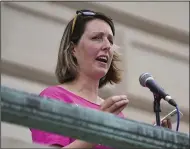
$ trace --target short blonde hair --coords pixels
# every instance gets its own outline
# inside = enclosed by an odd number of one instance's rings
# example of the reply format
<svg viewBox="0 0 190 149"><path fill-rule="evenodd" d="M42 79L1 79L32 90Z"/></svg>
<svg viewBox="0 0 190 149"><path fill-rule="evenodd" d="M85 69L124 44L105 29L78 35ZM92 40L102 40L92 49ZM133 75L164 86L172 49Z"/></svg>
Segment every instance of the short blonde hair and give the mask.
<svg viewBox="0 0 190 149"><path fill-rule="evenodd" d="M62 37L58 54L58 58L55 73L59 83L61 83L61 84L75 80L78 74L78 70L77 61L75 57L73 56L72 51L73 45L78 43L85 30L86 23L94 19L99 19L103 20L109 24L112 30L114 37L115 35L115 30L114 25L111 19L101 13L101 15L93 16L79 16L81 15L76 16L77 18L72 19L67 25L65 29ZM99 84L99 89L108 83L114 84L112 83L119 83L121 80L121 71L117 66L115 62L120 61L119 56L119 54L115 51L114 50L113 58L109 69L107 73L104 77L100 79ZM73 23L75 23L75 27L74 30L72 30ZM72 21L77 21L75 22Z"/></svg>

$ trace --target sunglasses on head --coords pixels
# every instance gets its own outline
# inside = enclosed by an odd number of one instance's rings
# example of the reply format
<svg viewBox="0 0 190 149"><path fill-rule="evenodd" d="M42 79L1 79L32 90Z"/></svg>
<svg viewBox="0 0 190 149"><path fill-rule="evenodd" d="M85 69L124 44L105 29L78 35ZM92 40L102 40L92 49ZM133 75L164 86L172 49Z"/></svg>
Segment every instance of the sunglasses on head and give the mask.
<svg viewBox="0 0 190 149"><path fill-rule="evenodd" d="M79 10L75 13L78 15L91 16L97 15L96 14L96 13L92 11L88 10Z"/></svg>
<svg viewBox="0 0 190 149"><path fill-rule="evenodd" d="M76 13L77 14L74 18L72 24L72 35L75 27L75 26L77 18L78 15L89 16L101 15L104 16L103 14L91 11L92 10L80 10L76 11ZM111 18L108 19L113 20Z"/></svg>

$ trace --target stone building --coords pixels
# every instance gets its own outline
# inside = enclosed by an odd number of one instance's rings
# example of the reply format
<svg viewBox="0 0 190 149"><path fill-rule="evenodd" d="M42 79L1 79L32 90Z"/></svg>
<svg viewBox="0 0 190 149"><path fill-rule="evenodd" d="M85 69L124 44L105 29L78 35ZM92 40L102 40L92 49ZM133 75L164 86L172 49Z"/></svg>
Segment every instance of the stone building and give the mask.
<svg viewBox="0 0 190 149"><path fill-rule="evenodd" d="M124 78L121 84L113 86L106 86L100 91L100 95L103 97L119 94L127 94L130 100L130 103L124 112L127 118L151 124L155 119L155 115L153 111L153 94L146 88L141 87L138 80L140 75L144 72L150 72L165 90L173 97L179 105L180 109L184 115L181 120L179 132L189 133L189 7L188 3L182 2L147 2L143 3L137 2L3 2L1 8L1 45L2 49L1 70L1 84L10 87L16 88L25 91L38 94L41 90L50 85L56 84L54 72L60 40L67 22L74 16L77 9L92 9L97 11L101 11L111 16L115 22L116 26L116 44L120 46L120 51L123 60L121 67L124 71ZM18 140L31 143L30 131L24 127L1 122L1 132L2 138L15 138ZM161 103L162 112L162 116L174 109L163 100ZM174 130L177 123L173 123Z"/></svg>

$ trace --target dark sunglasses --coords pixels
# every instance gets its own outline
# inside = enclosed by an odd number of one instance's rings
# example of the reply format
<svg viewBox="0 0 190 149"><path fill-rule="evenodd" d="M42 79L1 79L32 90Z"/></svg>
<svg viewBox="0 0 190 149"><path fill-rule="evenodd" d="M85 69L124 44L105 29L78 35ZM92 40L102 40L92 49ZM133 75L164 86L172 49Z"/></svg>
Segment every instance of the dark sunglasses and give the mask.
<svg viewBox="0 0 190 149"><path fill-rule="evenodd" d="M76 13L77 14L74 18L72 24L72 33L70 34L74 34L73 33L75 26L77 18L78 15L89 16L94 16L98 15L105 16L103 14L91 11L92 10L80 10L76 11ZM113 20L111 18L108 19Z"/></svg>

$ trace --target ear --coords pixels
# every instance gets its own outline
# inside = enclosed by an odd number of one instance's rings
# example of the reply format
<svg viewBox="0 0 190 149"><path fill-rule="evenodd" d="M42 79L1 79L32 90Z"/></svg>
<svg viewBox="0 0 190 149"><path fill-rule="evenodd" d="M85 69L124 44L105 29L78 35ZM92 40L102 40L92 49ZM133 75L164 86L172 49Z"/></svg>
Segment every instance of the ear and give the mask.
<svg viewBox="0 0 190 149"><path fill-rule="evenodd" d="M73 56L75 57L76 50L76 46L72 41L70 44L71 49L70 49Z"/></svg>

